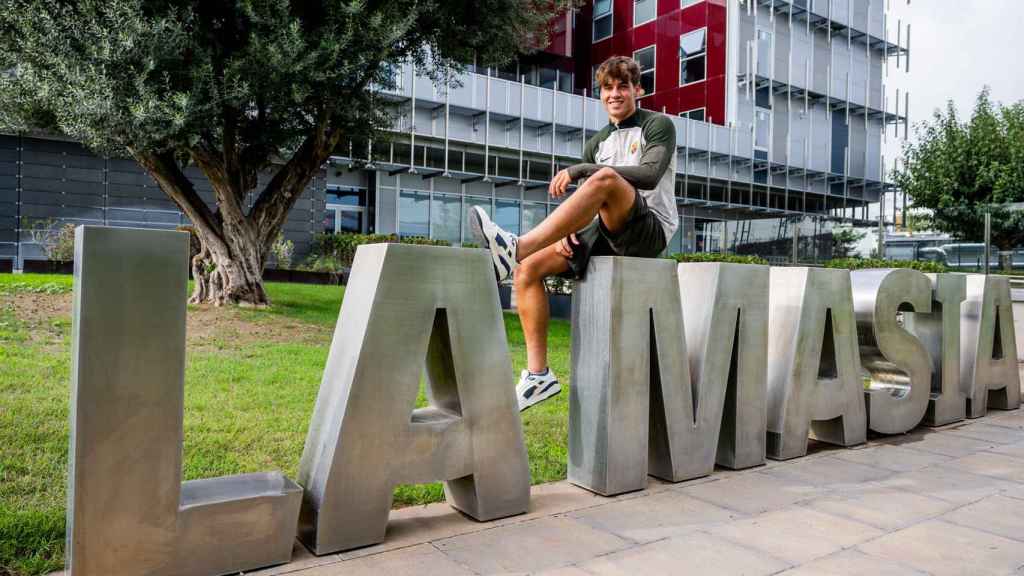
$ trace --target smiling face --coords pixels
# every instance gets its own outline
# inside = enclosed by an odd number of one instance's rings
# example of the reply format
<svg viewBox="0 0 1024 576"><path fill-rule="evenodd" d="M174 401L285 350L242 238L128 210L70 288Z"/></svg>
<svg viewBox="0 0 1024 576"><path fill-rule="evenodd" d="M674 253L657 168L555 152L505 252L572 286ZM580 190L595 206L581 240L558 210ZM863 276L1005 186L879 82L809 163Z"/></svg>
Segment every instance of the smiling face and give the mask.
<svg viewBox="0 0 1024 576"><path fill-rule="evenodd" d="M601 87L600 98L608 114L610 120L616 124L632 115L636 109L636 99L643 95L643 90L639 85L635 85L628 81L624 81L611 77L607 77Z"/></svg>

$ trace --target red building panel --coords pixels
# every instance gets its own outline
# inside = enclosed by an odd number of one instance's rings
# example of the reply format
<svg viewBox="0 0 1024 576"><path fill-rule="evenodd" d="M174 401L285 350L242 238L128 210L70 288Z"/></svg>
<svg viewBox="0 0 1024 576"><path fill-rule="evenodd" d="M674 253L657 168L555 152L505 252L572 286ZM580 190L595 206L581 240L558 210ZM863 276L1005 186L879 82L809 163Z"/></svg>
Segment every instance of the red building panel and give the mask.
<svg viewBox="0 0 1024 576"><path fill-rule="evenodd" d="M726 112L727 9L725 0L705 0L683 8L684 0L657 0L657 18L633 27L634 0L613 0L613 32L611 37L592 43L593 17L593 2L589 2L576 16L575 50L577 89L592 89L592 67L615 55L631 56L638 50L655 45L655 91L641 100L641 106L675 115L689 110L704 108L706 119L723 125ZM680 38L683 34L707 27L706 76L704 80L680 86Z"/></svg>

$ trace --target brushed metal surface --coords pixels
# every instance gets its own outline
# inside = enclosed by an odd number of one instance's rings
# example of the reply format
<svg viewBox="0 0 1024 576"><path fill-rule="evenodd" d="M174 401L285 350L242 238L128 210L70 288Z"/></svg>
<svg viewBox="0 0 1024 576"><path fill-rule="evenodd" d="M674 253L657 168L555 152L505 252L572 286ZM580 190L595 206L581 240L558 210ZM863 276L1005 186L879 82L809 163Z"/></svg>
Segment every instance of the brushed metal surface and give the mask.
<svg viewBox="0 0 1024 576"><path fill-rule="evenodd" d="M930 398L923 423L930 426L940 426L963 420L966 416L966 395L960 383L960 308L966 297L966 277L961 273L927 274L932 287L932 313L904 312L904 324L907 330L916 335L928 351L932 366L932 378Z"/></svg>
<svg viewBox="0 0 1024 576"><path fill-rule="evenodd" d="M1013 311L1008 278L990 275L967 274L966 300L961 308L961 382L967 394L967 418L977 418L985 415L988 408L1011 410L1020 407L1020 377L1015 360L1016 342L1013 320Z"/></svg>
<svg viewBox="0 0 1024 576"><path fill-rule="evenodd" d="M885 434L897 434L909 431L921 422L928 408L932 382L932 361L927 347L898 320L898 313L916 312L928 315L932 309L932 282L921 272L910 269L870 269L851 271L854 310L857 324L861 364L868 377L867 387L864 392L868 429Z"/></svg>
<svg viewBox="0 0 1024 576"><path fill-rule="evenodd" d="M479 250L392 244L359 246L339 317L300 465L299 483L305 487L299 537L317 555L383 542L395 484L443 480L449 504L478 520L484 521L527 512L529 497L529 471L513 384L513 374L496 284L488 255ZM414 409L425 368L429 408Z"/></svg>
<svg viewBox="0 0 1024 576"><path fill-rule="evenodd" d="M188 237L186 233L82 226L76 229L72 340L72 366L66 568L72 576L165 575L218 575L290 561L300 502L300 488L279 473L254 474L181 483Z"/></svg>
<svg viewBox="0 0 1024 576"><path fill-rule="evenodd" d="M691 390L684 394L684 413L691 425L682 427L685 455L682 471L676 475L680 480L710 474L716 464L736 470L765 463L768 333L769 266L711 263L685 263L679 265L680 296L685 322L685 336L689 354Z"/></svg>
<svg viewBox="0 0 1024 576"><path fill-rule="evenodd" d="M767 455L774 459L787 459L806 455L809 434L824 442L845 446L863 443L866 438L866 417L849 270L772 267L770 271L768 371L768 430Z"/></svg>
<svg viewBox="0 0 1024 576"><path fill-rule="evenodd" d="M672 481L684 470L683 427L691 427L694 419L685 415L690 381L676 263L670 260L615 257L592 257L585 281L577 283L572 302L572 384L570 392L568 481L602 495L612 495L646 488L648 473Z"/></svg>

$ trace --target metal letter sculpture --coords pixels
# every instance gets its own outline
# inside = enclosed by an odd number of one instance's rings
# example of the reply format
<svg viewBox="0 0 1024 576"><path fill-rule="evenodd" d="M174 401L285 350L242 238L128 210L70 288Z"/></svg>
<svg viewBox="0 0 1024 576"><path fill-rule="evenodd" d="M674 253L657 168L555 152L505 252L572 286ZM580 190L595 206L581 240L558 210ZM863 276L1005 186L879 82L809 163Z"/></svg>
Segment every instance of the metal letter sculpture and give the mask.
<svg viewBox="0 0 1024 576"><path fill-rule="evenodd" d="M693 417L687 422L685 404L691 402L688 366L676 265L675 261L616 257L593 257L590 262L586 280L577 285L572 301L572 362L573 385L570 390L568 481L602 495L613 495L646 488L648 474L675 481L684 469L683 427L693 427Z"/></svg>
<svg viewBox="0 0 1024 576"><path fill-rule="evenodd" d="M967 416L973 418L984 416L988 407L1006 410L1017 409L1020 405L1020 377L1016 364L1016 343L1008 278L970 273L967 277L967 300L961 308L961 382L967 392Z"/></svg>
<svg viewBox="0 0 1024 576"><path fill-rule="evenodd" d="M120 229L87 226L76 229L73 324L71 423L66 565L70 576L109 576L126 575L169 576L226 574L290 561L302 490L280 473L263 473L181 482L182 460L188 235L180 232Z"/></svg>
<svg viewBox="0 0 1024 576"><path fill-rule="evenodd" d="M929 404L932 381L932 365L928 350L916 336L898 323L897 313L908 305L917 313L931 313L931 281L919 271L908 269L873 269L851 271L854 307L860 344L860 355L862 366L870 376L870 383L865 395L868 428L883 434L905 433L918 425L924 417Z"/></svg>
<svg viewBox="0 0 1024 576"><path fill-rule="evenodd" d="M820 441L846 446L863 443L866 438L866 419L849 272L845 270L798 268L772 268L770 274L769 351L768 358L768 456L777 459L787 459L806 455L809 432Z"/></svg>
<svg viewBox="0 0 1024 576"><path fill-rule="evenodd" d="M679 264L680 293L689 355L692 391L683 392L688 426L682 426L685 455L681 480L712 474L715 463L735 470L764 464L765 457L768 332L768 299L769 267L753 265L709 263Z"/></svg>
<svg viewBox="0 0 1024 576"><path fill-rule="evenodd" d="M358 249L338 321L300 465L299 482L306 488L300 522L300 538L318 555L383 542L395 484L444 480L448 503L478 520L489 520L527 512L529 499L529 469L512 382L512 368L490 258L479 250L388 244L362 246ZM429 407L414 410L425 363Z"/></svg>
<svg viewBox="0 0 1024 576"><path fill-rule="evenodd" d="M966 297L966 276L962 274L928 274L932 287L932 312L927 314L916 311L904 313L906 329L916 335L929 353L932 364L932 378L930 399L923 422L930 426L940 426L963 420L966 415L966 395L960 383L960 309Z"/></svg>

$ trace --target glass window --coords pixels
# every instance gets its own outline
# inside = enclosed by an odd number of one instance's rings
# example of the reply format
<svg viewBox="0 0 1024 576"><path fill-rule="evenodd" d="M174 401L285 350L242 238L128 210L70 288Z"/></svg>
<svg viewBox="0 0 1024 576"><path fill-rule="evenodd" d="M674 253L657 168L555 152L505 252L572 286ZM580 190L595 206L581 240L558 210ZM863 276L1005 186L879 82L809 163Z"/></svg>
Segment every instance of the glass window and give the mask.
<svg viewBox="0 0 1024 576"><path fill-rule="evenodd" d="M755 114L755 147L760 149L767 150L769 145L769 140L772 112L767 109L757 108Z"/></svg>
<svg viewBox="0 0 1024 576"><path fill-rule="evenodd" d="M494 222L500 227L515 234L519 234L520 224L519 220L520 204L519 200L496 200Z"/></svg>
<svg viewBox="0 0 1024 576"><path fill-rule="evenodd" d="M441 194L435 193L432 200L430 215L431 221L431 238L445 240L451 243L460 243L461 213L461 201L458 195Z"/></svg>
<svg viewBox="0 0 1024 576"><path fill-rule="evenodd" d="M537 202L524 202L522 209L523 213L522 220L522 233L525 234L541 223L546 216L547 210L546 204Z"/></svg>
<svg viewBox="0 0 1024 576"><path fill-rule="evenodd" d="M399 236L428 236L429 232L428 216L429 212L429 194L426 192L402 190L400 196L399 213L400 211Z"/></svg>
<svg viewBox="0 0 1024 576"><path fill-rule="evenodd" d="M706 28L702 28L680 36L680 85L683 85L704 80L706 76Z"/></svg>
<svg viewBox="0 0 1024 576"><path fill-rule="evenodd" d="M362 206L366 206L366 190L361 188L349 187L333 187L326 190L326 204L331 205Z"/></svg>
<svg viewBox="0 0 1024 576"><path fill-rule="evenodd" d="M323 232L328 234L332 234L336 232L336 211L333 209L327 209L324 215Z"/></svg>
<svg viewBox="0 0 1024 576"><path fill-rule="evenodd" d="M655 90L655 46L653 45L634 52L633 56L640 66L641 72L641 85L644 90L645 95L653 94Z"/></svg>
<svg viewBox="0 0 1024 576"><path fill-rule="evenodd" d="M657 0L634 0L634 12L633 25L636 26L654 20L657 15Z"/></svg>
<svg viewBox="0 0 1024 576"><path fill-rule="evenodd" d="M697 108L689 111L681 112L679 116L702 122L705 121L705 108Z"/></svg>
<svg viewBox="0 0 1024 576"><path fill-rule="evenodd" d="M558 90L564 92L573 92L573 73L561 71L558 76Z"/></svg>
<svg viewBox="0 0 1024 576"><path fill-rule="evenodd" d="M596 74L599 66L595 65L596 66L592 66L592 73L591 77L592 81L591 88L591 97L598 99L600 98L600 87L598 86Z"/></svg>
<svg viewBox="0 0 1024 576"><path fill-rule="evenodd" d="M342 233L362 233L362 220L363 212L351 210L338 210L338 231Z"/></svg>
<svg viewBox="0 0 1024 576"><path fill-rule="evenodd" d="M613 9L612 4L612 0L595 0L593 12L593 36L592 41L596 42L612 36Z"/></svg>
<svg viewBox="0 0 1024 576"><path fill-rule="evenodd" d="M681 7L684 8L698 4L699 4L704 1L702 0L681 0Z"/></svg>

